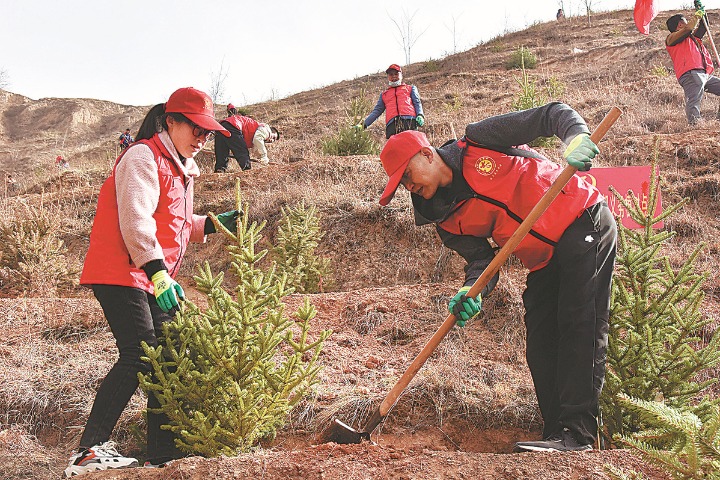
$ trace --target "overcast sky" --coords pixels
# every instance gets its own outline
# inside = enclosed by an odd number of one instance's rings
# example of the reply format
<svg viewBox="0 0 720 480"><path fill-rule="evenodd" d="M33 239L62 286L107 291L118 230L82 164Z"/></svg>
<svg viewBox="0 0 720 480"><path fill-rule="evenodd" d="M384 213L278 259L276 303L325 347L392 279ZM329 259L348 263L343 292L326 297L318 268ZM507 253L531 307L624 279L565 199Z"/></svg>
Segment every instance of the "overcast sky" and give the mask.
<svg viewBox="0 0 720 480"><path fill-rule="evenodd" d="M277 0L273 1L209 0L125 0L117 3L99 0L0 0L0 69L5 71L10 84L5 89L35 99L46 97L95 98L131 105L149 105L165 101L177 87L192 86L209 92L213 77L222 71L227 73L222 101L242 105L271 99L384 70L389 64L406 62L392 18L403 24L403 18L411 17L415 33L420 35L411 51L411 62L441 58L456 49L461 52L506 32L521 29L533 23L554 19L560 1L552 0L399 0L395 2L376 0ZM635 0L591 0L597 11L632 9ZM691 6L692 0L656 0L661 11ZM564 0L566 15L582 14L585 0ZM720 8L720 0L704 0L707 9Z"/></svg>

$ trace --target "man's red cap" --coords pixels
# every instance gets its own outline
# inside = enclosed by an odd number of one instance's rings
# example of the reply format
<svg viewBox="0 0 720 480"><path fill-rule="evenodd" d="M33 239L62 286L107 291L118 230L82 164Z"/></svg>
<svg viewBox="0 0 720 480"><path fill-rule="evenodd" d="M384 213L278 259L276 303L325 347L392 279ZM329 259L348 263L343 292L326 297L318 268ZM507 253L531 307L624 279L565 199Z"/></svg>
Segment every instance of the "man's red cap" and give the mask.
<svg viewBox="0 0 720 480"><path fill-rule="evenodd" d="M412 157L419 153L422 147L430 147L430 143L424 133L413 130L407 130L390 137L384 147L380 155L381 162L388 176L390 177L379 201L381 205L386 206L392 199L400 183L402 177Z"/></svg>
<svg viewBox="0 0 720 480"><path fill-rule="evenodd" d="M386 74L389 74L391 70L394 70L398 72L402 72L402 70L400 66L396 64L391 64L386 70Z"/></svg>
<svg viewBox="0 0 720 480"><path fill-rule="evenodd" d="M191 87L187 87L176 90L169 98L165 105L165 113L181 113L191 121L197 125L207 130L217 131L229 138L230 133L215 120L213 104L211 98L205 93Z"/></svg>
<svg viewBox="0 0 720 480"><path fill-rule="evenodd" d="M227 106L227 110L235 109L235 106L231 103L230 102Z"/></svg>

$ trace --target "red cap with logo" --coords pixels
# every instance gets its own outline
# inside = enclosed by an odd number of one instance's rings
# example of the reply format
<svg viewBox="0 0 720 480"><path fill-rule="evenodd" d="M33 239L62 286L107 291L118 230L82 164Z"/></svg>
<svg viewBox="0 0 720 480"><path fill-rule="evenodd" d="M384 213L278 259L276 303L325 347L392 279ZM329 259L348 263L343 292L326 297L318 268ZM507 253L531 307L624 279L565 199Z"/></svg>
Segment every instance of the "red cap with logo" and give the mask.
<svg viewBox="0 0 720 480"><path fill-rule="evenodd" d="M381 205L386 206L392 199L400 183L402 177L412 157L421 151L422 147L430 147L430 143L424 133L413 130L407 130L390 137L384 147L380 155L381 162L389 178L387 185L384 190L379 201Z"/></svg>
<svg viewBox="0 0 720 480"><path fill-rule="evenodd" d="M207 94L191 87L187 87L176 90L169 98L165 105L165 113L181 113L192 122L205 129L219 132L229 138L230 132L220 125L214 118L214 110L212 101Z"/></svg>
<svg viewBox="0 0 720 480"><path fill-rule="evenodd" d="M389 74L391 70L394 70L398 72L402 72L402 70L400 66L396 64L391 64L386 70L386 74Z"/></svg>

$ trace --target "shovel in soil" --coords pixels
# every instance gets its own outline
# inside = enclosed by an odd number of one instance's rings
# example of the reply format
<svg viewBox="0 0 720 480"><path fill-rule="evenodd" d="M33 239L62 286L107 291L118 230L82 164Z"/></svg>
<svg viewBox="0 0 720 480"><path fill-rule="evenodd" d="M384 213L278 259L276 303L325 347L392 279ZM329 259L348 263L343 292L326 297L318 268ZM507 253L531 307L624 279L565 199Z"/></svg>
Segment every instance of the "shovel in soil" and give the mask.
<svg viewBox="0 0 720 480"><path fill-rule="evenodd" d="M321 443L332 442L343 444L356 444L365 440L369 441L371 433L382 421L396 402L398 398L446 335L451 331L456 321L455 316L450 314L427 343L372 415L362 430L358 431L338 419L334 419L329 426L320 435ZM550 187L476 281L470 289L466 296L473 297L478 295L500 268L529 231L537 220L545 211L571 178L578 170L568 164ZM591 135L591 139L595 144L600 141L622 113L617 107L613 107Z"/></svg>

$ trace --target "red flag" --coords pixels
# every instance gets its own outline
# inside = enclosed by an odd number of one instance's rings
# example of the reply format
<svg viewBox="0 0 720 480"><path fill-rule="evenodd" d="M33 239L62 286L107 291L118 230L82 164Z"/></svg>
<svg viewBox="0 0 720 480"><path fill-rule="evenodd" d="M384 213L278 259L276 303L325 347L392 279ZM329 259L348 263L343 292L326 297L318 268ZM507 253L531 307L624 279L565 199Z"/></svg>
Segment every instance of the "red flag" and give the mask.
<svg viewBox="0 0 720 480"><path fill-rule="evenodd" d="M655 4L654 0L636 0L634 11L634 21L640 33L647 35L649 34L649 26L652 20L657 16L658 12L657 6Z"/></svg>

